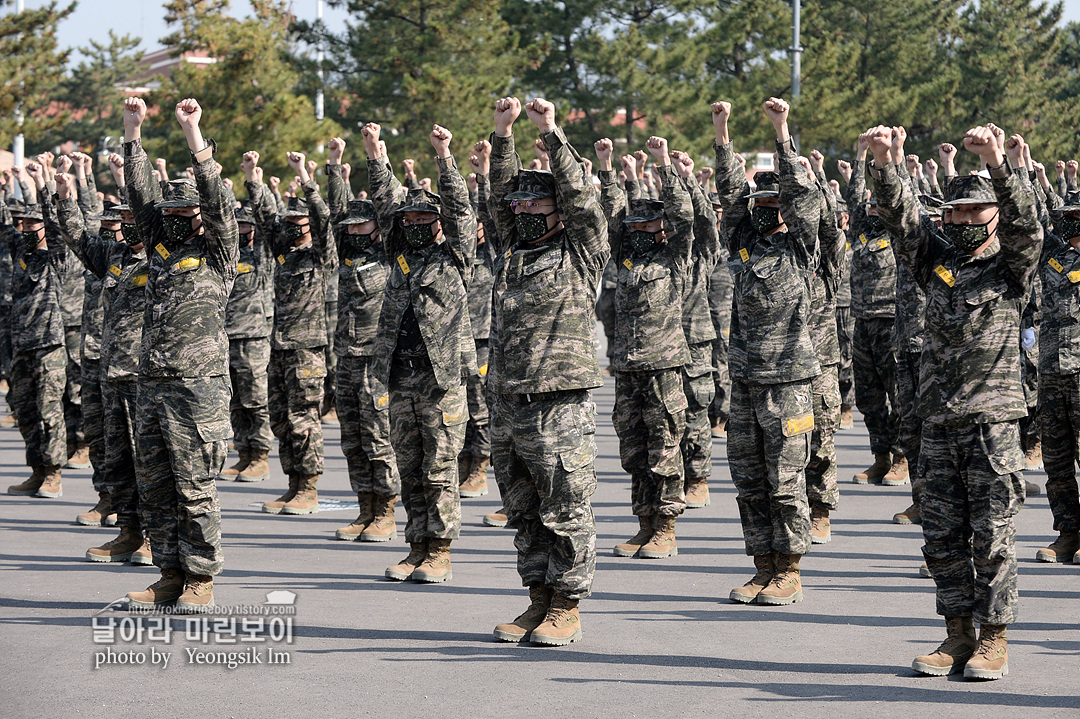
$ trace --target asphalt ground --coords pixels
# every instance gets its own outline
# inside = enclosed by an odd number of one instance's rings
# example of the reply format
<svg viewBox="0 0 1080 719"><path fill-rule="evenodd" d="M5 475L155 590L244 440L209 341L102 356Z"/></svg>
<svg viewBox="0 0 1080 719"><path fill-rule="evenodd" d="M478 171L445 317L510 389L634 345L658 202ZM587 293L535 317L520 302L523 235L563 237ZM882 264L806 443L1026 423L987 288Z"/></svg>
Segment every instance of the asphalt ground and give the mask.
<svg viewBox="0 0 1080 719"><path fill-rule="evenodd" d="M1080 566L1036 563L1035 552L1053 539L1046 496L1031 497L1017 519L1021 620L1009 629L1010 675L996 683L916 676L909 667L914 656L932 651L944 637L944 621L934 613L934 582L919 577L921 529L891 524L891 517L910 503L909 487L856 486L849 479L871 461L863 422L837 435L842 504L833 517L833 539L802 560L805 601L786 608L730 604L727 593L753 575L752 561L745 554L723 440L715 443L710 507L687 511L677 524L679 556L664 560L615 558L610 548L634 534L638 525L629 510L629 479L619 466L617 439L611 425L614 379L594 394L598 405L597 568L593 596L582 603L583 640L562 649L506 644L492 639L493 625L513 619L529 602L516 572L512 531L482 526L482 515L500 508L497 492L463 502L463 535L452 547L454 580L434 586L386 581L382 571L408 553L402 536L404 509L398 505L399 537L384 544L335 541L333 530L352 521L353 510L324 511L309 517L270 516L252 505L280 495L288 483L272 457L272 478L258 484L219 483L226 565L214 586L218 606L265 605L269 591L295 592L292 641L273 637L252 645L223 643L236 636L230 626L202 635L175 617L170 641L124 634L141 628L128 612L103 609L129 591L142 589L157 579L156 568L85 562L84 551L115 536L116 529L78 527L73 519L95 503L89 471L65 470L62 499L0 496L0 717L506 717L555 716L574 717L1072 717L1080 717L1080 636L1077 619ZM326 428L326 473L319 486L321 499L347 507L351 496L337 428ZM0 429L0 483L15 484L27 476L19 432ZM253 652L263 661L229 668L197 653ZM1046 476L1037 471L1028 477L1042 485ZM267 664L272 655L289 664ZM113 635L102 629L115 619Z"/></svg>

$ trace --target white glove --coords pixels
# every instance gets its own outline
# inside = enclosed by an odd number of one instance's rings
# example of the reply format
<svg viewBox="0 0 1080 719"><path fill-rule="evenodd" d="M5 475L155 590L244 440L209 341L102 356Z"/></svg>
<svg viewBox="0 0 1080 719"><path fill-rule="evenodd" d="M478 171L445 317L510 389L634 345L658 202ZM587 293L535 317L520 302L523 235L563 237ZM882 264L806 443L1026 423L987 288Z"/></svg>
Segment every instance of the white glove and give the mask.
<svg viewBox="0 0 1080 719"><path fill-rule="evenodd" d="M1034 328L1027 328L1021 331L1021 343L1023 351L1028 351L1034 347L1036 340Z"/></svg>

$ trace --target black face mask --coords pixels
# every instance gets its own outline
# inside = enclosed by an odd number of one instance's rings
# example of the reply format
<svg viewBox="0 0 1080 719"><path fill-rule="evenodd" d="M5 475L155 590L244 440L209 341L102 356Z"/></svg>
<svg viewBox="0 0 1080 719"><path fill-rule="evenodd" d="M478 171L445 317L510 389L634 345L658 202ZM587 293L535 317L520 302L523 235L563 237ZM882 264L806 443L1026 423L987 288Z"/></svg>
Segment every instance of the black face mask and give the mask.
<svg viewBox="0 0 1080 719"><path fill-rule="evenodd" d="M434 224L439 220L435 220L430 223L408 225L403 228L406 242L414 249L419 249L431 243L435 239Z"/></svg>
<svg viewBox="0 0 1080 719"><path fill-rule="evenodd" d="M346 236L353 247L358 251L364 251L373 245L377 241L378 235L378 230L369 233L357 234L347 234Z"/></svg>
<svg viewBox="0 0 1080 719"><path fill-rule="evenodd" d="M657 243L657 235L660 233L654 233L642 230L634 230L629 235L628 240L634 252L640 255L650 251Z"/></svg>
<svg viewBox="0 0 1080 719"><path fill-rule="evenodd" d="M304 237L306 226L293 223L286 223L284 231L285 239L292 244Z"/></svg>
<svg viewBox="0 0 1080 719"><path fill-rule="evenodd" d="M99 233L101 240L109 242L113 242L117 241L117 234L118 230L103 228L101 228Z"/></svg>
<svg viewBox="0 0 1080 719"><path fill-rule="evenodd" d="M985 243L990 237L988 225L995 218L991 218L986 224L976 225L944 224L941 229L946 237L958 248L966 252L972 252Z"/></svg>
<svg viewBox="0 0 1080 719"><path fill-rule="evenodd" d="M195 233L194 222L195 216L190 217L179 215L163 215L163 222L166 236L169 242L174 245L180 245Z"/></svg>
<svg viewBox="0 0 1080 719"><path fill-rule="evenodd" d="M515 222L518 232L520 240L527 243L535 242L548 233L550 230L548 226L547 219L550 215L556 214L557 210L552 212L544 214L533 214L522 212L515 215Z"/></svg>
<svg viewBox="0 0 1080 719"><path fill-rule="evenodd" d="M876 215L867 215L867 229L870 234L879 234L885 231L885 228L882 219Z"/></svg>
<svg viewBox="0 0 1080 719"><path fill-rule="evenodd" d="M1064 240L1068 240L1080 236L1080 218L1065 216L1059 222L1055 223L1055 228L1059 236Z"/></svg>
<svg viewBox="0 0 1080 719"><path fill-rule="evenodd" d="M137 245L143 243L138 233L137 226L133 223L122 223L121 228L124 240L126 240L129 245Z"/></svg>
<svg viewBox="0 0 1080 719"><path fill-rule="evenodd" d="M774 229L780 225L779 208L773 207L755 206L752 211L751 216L752 222L755 228L759 233L764 234Z"/></svg>
<svg viewBox="0 0 1080 719"><path fill-rule="evenodd" d="M254 238L254 230L246 233L239 234L239 242L241 246L245 246L251 244Z"/></svg>
<svg viewBox="0 0 1080 719"><path fill-rule="evenodd" d="M21 234L23 245L26 251L33 251L41 240L40 231L38 230L34 230L32 231L22 231Z"/></svg>

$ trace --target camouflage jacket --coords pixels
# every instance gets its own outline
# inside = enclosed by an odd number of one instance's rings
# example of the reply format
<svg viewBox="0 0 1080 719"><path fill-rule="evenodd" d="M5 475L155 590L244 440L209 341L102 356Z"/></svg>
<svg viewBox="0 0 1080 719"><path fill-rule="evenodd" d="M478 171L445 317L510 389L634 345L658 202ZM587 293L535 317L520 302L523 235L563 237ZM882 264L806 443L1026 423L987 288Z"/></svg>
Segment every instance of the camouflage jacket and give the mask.
<svg viewBox="0 0 1080 719"><path fill-rule="evenodd" d="M682 327L688 345L714 342L717 336L710 312L709 299L710 278L720 259L720 237L717 227L717 217L708 198L695 179L682 179L683 184L690 194L694 212L693 230L694 240L691 265L683 299Z"/></svg>
<svg viewBox="0 0 1080 719"><path fill-rule="evenodd" d="M661 198L664 203L664 225L666 241L655 245L645 254L634 253L628 242L629 231L623 221L628 211L626 196L618 184L617 175L610 171L601 171L601 203L607 217L608 235L612 256L618 267L618 282L614 302L616 318L613 364L616 370L650 371L683 366L691 360L683 326L683 300L688 282L694 244L694 206L689 193L673 167L661 167L662 183Z"/></svg>
<svg viewBox="0 0 1080 719"><path fill-rule="evenodd" d="M1042 287L1038 327L1038 369L1040 374L1055 375L1067 375L1080 373L1080 251L1054 234L1047 232L1039 267Z"/></svg>
<svg viewBox="0 0 1080 719"><path fill-rule="evenodd" d="M252 204L252 210L259 233L269 241L276 263L274 278L275 296L272 348L278 350L324 347L328 342L325 301L325 268L331 264L331 256L336 250L330 225L330 213L314 181L310 180L301 185L308 208L311 241L299 246L286 239L287 222L276 214L276 207L265 184L245 182Z"/></svg>
<svg viewBox="0 0 1080 719"><path fill-rule="evenodd" d="M267 319L266 298L265 288L266 280L265 276L273 273L272 261L268 261L268 255L263 248L266 242L261 232L256 229L252 243L240 246L237 275L226 309L225 330L230 340L240 339L264 338L270 336L271 326Z"/></svg>
<svg viewBox="0 0 1080 719"><path fill-rule="evenodd" d="M730 252L729 267L733 276L733 301L729 358L729 368L732 378L753 384L768 385L809 379L821 372L809 331L811 298L810 281L818 261L818 234L823 201L816 183L799 164L791 143L778 143L780 187L780 211L788 229L763 237L752 225L750 211L750 191L743 169L735 162L732 144L728 144L716 147L716 183L724 217L725 240Z"/></svg>
<svg viewBox="0 0 1080 719"><path fill-rule="evenodd" d="M815 178L823 202L818 230L820 254L817 267L811 279L810 335L821 367L840 364L840 353L836 315L836 300L842 279L842 263L846 247L846 237L836 224L835 199L823 172Z"/></svg>
<svg viewBox="0 0 1080 719"><path fill-rule="evenodd" d="M12 305L12 281L13 263L10 251L0 251L0 305L8 306ZM14 228L10 211L6 203L6 193L0 193L0 199L3 203L0 207L0 242L4 248L11 248L18 238L18 234Z"/></svg>
<svg viewBox="0 0 1080 719"><path fill-rule="evenodd" d="M85 360L100 360L103 325L102 280L87 269L83 271L84 285L81 332L81 357ZM90 219L103 211L103 204L97 195L96 183L91 172L84 182L77 185L77 200L86 232L92 235L98 235L100 228L100 221Z"/></svg>
<svg viewBox="0 0 1080 719"><path fill-rule="evenodd" d="M90 235L85 229L82 216L71 197L59 201L58 210L65 237L71 249L87 269L99 281L103 320L100 356L100 376L102 380L135 379L139 372L139 357L147 295L146 288L149 270L149 264L145 250L134 253L126 241L107 241Z"/></svg>
<svg viewBox="0 0 1080 719"><path fill-rule="evenodd" d="M925 294L908 269L898 260L896 278L896 311L894 325L894 345L898 352L921 352L924 344L926 299ZM929 216L920 214L920 222L929 223L925 229L926 233L935 234L939 229ZM911 176L897 168L897 176L902 180ZM896 249L895 238L890 238L895 253ZM914 183L910 188L915 195Z"/></svg>
<svg viewBox="0 0 1080 719"><path fill-rule="evenodd" d="M202 232L179 246L171 246L166 236L161 211L153 205L160 200L160 186L151 179L150 162L139 140L124 143L125 173L128 201L145 244L150 263L139 365L140 377L169 378L222 376L228 374L228 341L224 328L225 309L236 276L239 259L238 234L233 205L212 156L198 162L192 154L191 159L201 203Z"/></svg>
<svg viewBox="0 0 1080 719"><path fill-rule="evenodd" d="M470 322L475 340L486 340L490 338L492 319L492 303L494 280L494 266L497 255L498 233L494 219L489 210L488 199L490 195L489 179L485 176L477 175L478 186L477 201L474 208L479 223L484 227L485 241L477 245L476 255L473 262L472 277L468 289ZM484 367L480 371L485 375L488 369Z"/></svg>
<svg viewBox="0 0 1080 719"><path fill-rule="evenodd" d="M52 202L44 190L39 193L39 202L45 222L46 247L37 250L25 246L21 234L16 232L9 233L11 256L13 261L12 288L11 340L13 352L31 352L39 349L63 345L65 341L64 323L61 302L63 284L72 268L70 253L62 238Z"/></svg>
<svg viewBox="0 0 1080 719"><path fill-rule="evenodd" d="M565 218L563 231L545 241L532 244L520 242L514 215L505 196L516 190L520 161L515 151L514 137L492 136L490 208L498 229L498 258L496 266L494 327L497 339L492 344L489 384L497 394L535 393L595 388L603 385L596 353L595 304L599 280L609 257L608 228L599 197L578 163L573 150L561 128L540 135L549 153L556 186L556 203Z"/></svg>
<svg viewBox="0 0 1080 719"><path fill-rule="evenodd" d="M338 312L333 352L339 356L370 357L374 350L376 335L387 283L392 267L382 251L381 241L363 250L356 249L350 241L347 229L343 227L340 232L334 232L337 239L339 288ZM335 225L347 215L349 196L340 165L327 165L329 203L332 221Z"/></svg>
<svg viewBox="0 0 1080 719"><path fill-rule="evenodd" d="M425 350L440 388L447 389L460 385L464 377L477 374L475 345L469 321L467 287L476 249L477 224L469 203L467 186L452 157L437 160L440 171L438 185L442 206L440 218L443 236L441 241L419 250L411 249L405 240L402 226L396 221L395 212L406 201L407 192L394 176L386 156L368 160L370 195L383 229L382 249L391 269L377 331L372 363L372 376L385 387L388 383L403 317L410 306L415 314Z"/></svg>
<svg viewBox="0 0 1080 719"><path fill-rule="evenodd" d="M937 423L987 423L1014 420L1028 415L1020 374L1020 310L1031 289L1042 245L1042 230L1037 219L1033 195L1007 166L990 170L999 210L996 239L976 258L950 244L933 225L922 221L919 205L908 184L897 177L895 165L872 170L881 215L896 243L896 254L926 293L926 332L920 367L918 414L925 420Z"/></svg>
<svg viewBox="0 0 1080 719"><path fill-rule="evenodd" d="M850 210L852 244L854 248L850 282L852 294L851 308L853 317L861 319L894 318L896 310L897 261L893 252L889 250L890 240L884 229L876 232L870 229L865 200L865 162L856 160L852 164L852 176L847 188L846 201Z"/></svg>
<svg viewBox="0 0 1080 719"><path fill-rule="evenodd" d="M844 236L845 251L840 266L840 276L836 298L836 304L838 308L850 308L852 303L851 271L854 255L854 248L851 242L850 229L840 231Z"/></svg>

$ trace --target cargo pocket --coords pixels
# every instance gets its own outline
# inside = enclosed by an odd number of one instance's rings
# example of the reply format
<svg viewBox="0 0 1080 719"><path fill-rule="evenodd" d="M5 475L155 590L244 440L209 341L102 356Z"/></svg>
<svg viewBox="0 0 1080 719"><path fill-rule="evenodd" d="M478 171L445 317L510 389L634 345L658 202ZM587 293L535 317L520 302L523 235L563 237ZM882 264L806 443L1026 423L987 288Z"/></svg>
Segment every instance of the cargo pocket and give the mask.
<svg viewBox="0 0 1080 719"><path fill-rule="evenodd" d="M597 485L596 475L592 468L596 453L595 443L591 439L572 450L559 454L559 464L564 474L565 482L561 483L564 488L559 497L560 503L575 509L594 494ZM553 490L558 488L553 486Z"/></svg>
<svg viewBox="0 0 1080 719"><path fill-rule="evenodd" d="M231 434L231 426L228 419L220 420L207 420L196 423L196 428L200 438L203 443L211 443L228 439Z"/></svg>
<svg viewBox="0 0 1080 719"><path fill-rule="evenodd" d="M1022 471L1026 464L1021 446L1018 425L1014 422L983 425L980 429L982 448L987 458L991 468L997 475L1004 475Z"/></svg>

